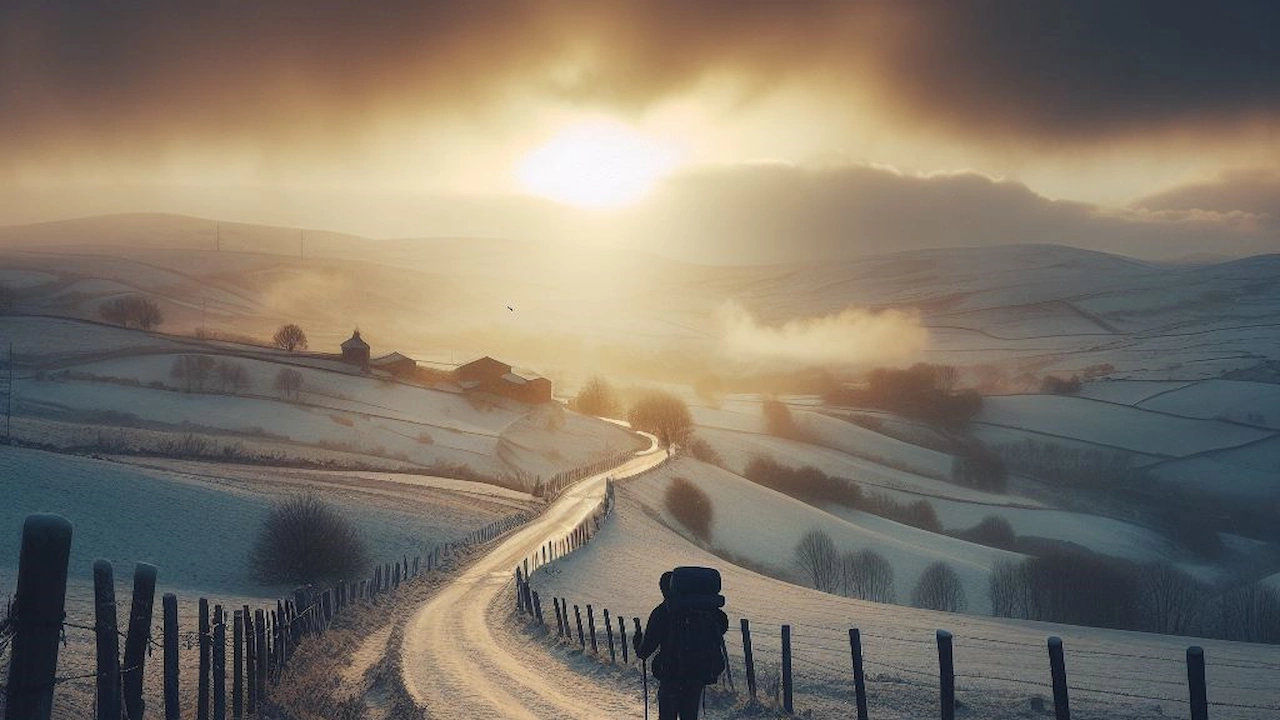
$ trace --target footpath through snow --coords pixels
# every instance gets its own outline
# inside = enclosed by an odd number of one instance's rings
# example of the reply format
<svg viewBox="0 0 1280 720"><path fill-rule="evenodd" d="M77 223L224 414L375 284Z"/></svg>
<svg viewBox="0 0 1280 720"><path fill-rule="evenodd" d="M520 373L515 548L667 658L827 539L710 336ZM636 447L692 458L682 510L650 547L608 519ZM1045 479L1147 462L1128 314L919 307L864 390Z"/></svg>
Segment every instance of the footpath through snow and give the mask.
<svg viewBox="0 0 1280 720"><path fill-rule="evenodd" d="M415 612L406 627L400 658L405 689L418 705L427 709L430 716L494 719L584 718L640 716L634 695L597 698L585 704L580 693L581 678L549 678L545 672L549 663L525 656L529 651L494 636L492 620L507 610L505 603L513 601L513 569L548 542L560 540L594 512L605 495L606 480L629 477L657 466L665 458L656 443L623 465L574 484L542 514L513 533ZM600 687L593 694L610 691Z"/></svg>

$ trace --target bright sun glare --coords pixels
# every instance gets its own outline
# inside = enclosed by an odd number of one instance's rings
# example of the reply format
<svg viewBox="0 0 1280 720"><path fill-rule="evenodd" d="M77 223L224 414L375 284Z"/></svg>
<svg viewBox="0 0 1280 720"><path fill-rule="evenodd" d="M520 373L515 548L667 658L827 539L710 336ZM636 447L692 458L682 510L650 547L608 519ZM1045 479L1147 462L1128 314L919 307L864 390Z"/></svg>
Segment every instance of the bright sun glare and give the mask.
<svg viewBox="0 0 1280 720"><path fill-rule="evenodd" d="M534 194L568 204L589 207L617 207L637 202L660 178L676 168L680 158L675 148L622 124L610 122L588 122L567 126L544 144L530 152L521 162L516 175L526 189Z"/></svg>

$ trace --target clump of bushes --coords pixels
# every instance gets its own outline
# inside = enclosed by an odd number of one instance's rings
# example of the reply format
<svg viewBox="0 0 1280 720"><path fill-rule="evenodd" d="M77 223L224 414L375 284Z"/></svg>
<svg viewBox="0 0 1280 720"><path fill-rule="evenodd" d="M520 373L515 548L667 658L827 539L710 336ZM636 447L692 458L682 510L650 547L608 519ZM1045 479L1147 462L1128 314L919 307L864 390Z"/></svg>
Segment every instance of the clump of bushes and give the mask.
<svg viewBox="0 0 1280 720"><path fill-rule="evenodd" d="M1006 518L996 515L988 515L971 528L956 533L956 537L990 547L1009 550L1014 550L1017 545L1017 537L1011 524Z"/></svg>
<svg viewBox="0 0 1280 720"><path fill-rule="evenodd" d="M704 542L709 542L711 535L711 524L715 513L710 499L703 490L684 477L674 477L665 492L665 504L668 511L696 537Z"/></svg>
<svg viewBox="0 0 1280 720"><path fill-rule="evenodd" d="M1000 454L979 441L973 440L963 444L952 462L951 475L954 482L989 492L1004 493L1007 488L1008 471Z"/></svg>
<svg viewBox="0 0 1280 720"><path fill-rule="evenodd" d="M134 326L144 330L150 330L163 322L163 315L158 305L151 299L138 295L127 295L105 302L99 306L99 315L104 321L124 327Z"/></svg>
<svg viewBox="0 0 1280 720"><path fill-rule="evenodd" d="M1042 378L1040 389L1042 393L1061 395L1073 395L1079 393L1082 386L1079 376L1073 376L1069 379L1065 379L1057 376L1049 375Z"/></svg>
<svg viewBox="0 0 1280 720"><path fill-rule="evenodd" d="M952 428L962 426L981 410L982 397L975 389L956 390L958 373L953 366L919 363L907 369L877 368L868 373L866 386L862 388L843 387L830 391L825 399L828 404L881 408L933 424Z"/></svg>
<svg viewBox="0 0 1280 720"><path fill-rule="evenodd" d="M274 506L265 520L250 553L249 565L252 578L264 584L309 584L328 583L361 575L368 563L367 551L354 523L332 505L311 494L295 497Z"/></svg>
<svg viewBox="0 0 1280 720"><path fill-rule="evenodd" d="M941 532L941 524L931 503L922 499L907 503L899 502L882 493L864 494L858 484L851 480L829 475L812 466L792 468L783 465L766 456L757 456L750 460L743 474L747 479L813 505L835 504L859 510L934 532Z"/></svg>

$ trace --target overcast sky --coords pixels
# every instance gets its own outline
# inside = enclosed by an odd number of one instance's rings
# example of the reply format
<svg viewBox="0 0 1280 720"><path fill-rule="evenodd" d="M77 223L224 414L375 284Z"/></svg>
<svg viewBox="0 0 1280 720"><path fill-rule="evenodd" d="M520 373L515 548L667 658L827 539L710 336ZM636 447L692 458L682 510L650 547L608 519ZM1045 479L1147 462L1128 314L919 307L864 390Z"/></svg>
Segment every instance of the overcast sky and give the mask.
<svg viewBox="0 0 1280 720"><path fill-rule="evenodd" d="M337 2L7 0L0 4L0 224L109 212L161 211L333 229L375 236L482 235L591 238L636 243L699 260L763 261L933 246L1052 241L1158 259L1202 252L1233 255L1280 251L1280 3L1081 0L1055 2L883 0L522 0ZM604 211L541 198L521 173L534 151L585 123L619 126L665 159L640 197Z"/></svg>

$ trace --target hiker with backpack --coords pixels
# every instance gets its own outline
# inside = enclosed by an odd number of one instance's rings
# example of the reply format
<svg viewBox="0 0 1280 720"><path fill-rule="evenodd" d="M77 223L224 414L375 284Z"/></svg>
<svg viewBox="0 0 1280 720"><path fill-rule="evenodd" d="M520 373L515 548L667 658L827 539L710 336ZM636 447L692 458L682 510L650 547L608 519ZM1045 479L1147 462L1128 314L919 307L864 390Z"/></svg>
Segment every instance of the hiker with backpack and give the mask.
<svg viewBox="0 0 1280 720"><path fill-rule="evenodd" d="M679 567L662 575L659 584L664 600L650 612L644 632L635 636L633 642L637 656L644 660L655 654L652 674L659 682L658 698L659 720L696 720L704 686L717 682L726 665L722 639L728 628L728 619L722 608L724 603L719 572L713 568ZM646 691L646 717L648 699Z"/></svg>

